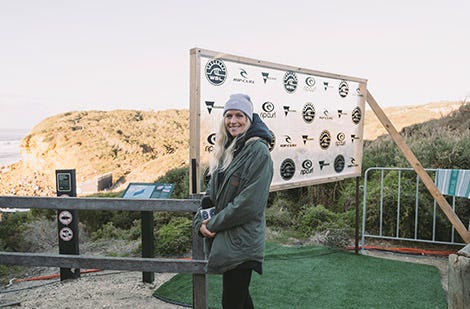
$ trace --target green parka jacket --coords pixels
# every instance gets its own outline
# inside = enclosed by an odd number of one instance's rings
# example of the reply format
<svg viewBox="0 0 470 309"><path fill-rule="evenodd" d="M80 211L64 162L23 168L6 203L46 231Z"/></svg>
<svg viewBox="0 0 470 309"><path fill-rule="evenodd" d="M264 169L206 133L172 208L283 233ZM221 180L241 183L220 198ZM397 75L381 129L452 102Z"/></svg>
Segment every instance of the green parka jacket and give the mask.
<svg viewBox="0 0 470 309"><path fill-rule="evenodd" d="M221 182L218 174L214 173L210 179L206 193L215 204L216 214L208 221L207 228L216 234L215 239L209 240L208 249L209 247L208 265L207 272L212 273L222 273L232 269L247 261L257 261L262 263L264 258L265 238L265 213L273 171L273 165L267 143L268 136L271 140L271 135L256 113L253 122L229 167L225 170L223 179ZM201 235L199 229L203 221L198 210L193 221L193 226L198 235ZM260 134L260 126L265 132Z"/></svg>

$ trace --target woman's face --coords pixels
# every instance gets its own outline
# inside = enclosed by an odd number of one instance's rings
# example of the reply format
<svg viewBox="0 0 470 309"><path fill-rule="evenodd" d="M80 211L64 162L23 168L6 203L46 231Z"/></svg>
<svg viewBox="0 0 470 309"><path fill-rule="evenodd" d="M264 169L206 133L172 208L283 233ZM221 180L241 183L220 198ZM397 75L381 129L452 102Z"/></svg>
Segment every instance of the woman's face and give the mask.
<svg viewBox="0 0 470 309"><path fill-rule="evenodd" d="M235 137L242 133L246 131L246 127L248 122L247 117L242 111L238 110L227 110L224 117L225 127L232 137Z"/></svg>

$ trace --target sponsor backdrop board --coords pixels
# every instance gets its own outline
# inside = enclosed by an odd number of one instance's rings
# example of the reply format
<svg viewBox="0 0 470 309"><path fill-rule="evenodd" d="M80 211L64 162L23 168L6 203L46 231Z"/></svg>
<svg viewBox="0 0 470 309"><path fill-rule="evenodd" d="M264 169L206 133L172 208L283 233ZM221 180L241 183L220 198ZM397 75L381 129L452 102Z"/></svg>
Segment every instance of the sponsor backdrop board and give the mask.
<svg viewBox="0 0 470 309"><path fill-rule="evenodd" d="M215 139L215 134L222 118L224 104L232 93L244 93L251 96L255 111L271 130L275 139L270 148L274 166L274 173L271 189L273 191L335 181L361 175L361 168L366 88L367 80L363 79L268 62L195 48L191 52L191 102L190 111L191 145L190 154L193 167L191 171L193 193L199 193L201 180L208 166Z"/></svg>

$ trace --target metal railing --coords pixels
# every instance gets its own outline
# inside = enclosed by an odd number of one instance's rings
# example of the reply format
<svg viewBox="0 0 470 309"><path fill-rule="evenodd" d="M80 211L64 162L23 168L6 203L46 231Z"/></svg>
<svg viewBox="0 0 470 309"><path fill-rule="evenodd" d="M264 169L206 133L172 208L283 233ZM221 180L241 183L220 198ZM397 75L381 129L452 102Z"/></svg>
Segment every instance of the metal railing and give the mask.
<svg viewBox="0 0 470 309"><path fill-rule="evenodd" d="M443 227L438 224L442 216L436 201L421 183L418 176L412 168L396 168L374 167L366 170L364 178L363 210L362 217L362 235L361 246L365 247L365 238L373 238L454 245L466 245L456 239L455 230L450 224L449 231L443 232ZM446 198L451 199L452 208L455 213L458 200L466 204L466 199L453 196ZM437 169L426 169L427 172L433 174L435 184L436 180ZM404 233L400 227L412 225L411 232ZM372 182L381 184L378 191L376 185L371 190L369 186ZM432 207L432 214L429 218L429 210L422 207ZM404 224L403 212L409 213ZM413 205L409 203L414 194ZM448 234L444 240L442 234ZM424 228L431 226L431 231ZM370 201L374 201L374 205L370 205ZM406 196L406 202L402 201ZM429 236L423 238L423 234ZM437 233L439 229L441 236ZM379 176L374 175L378 172ZM410 211L414 214L409 215ZM391 206L392 202L396 204ZM397 209L389 209L394 207Z"/></svg>
<svg viewBox="0 0 470 309"><path fill-rule="evenodd" d="M112 257L77 255L31 253L5 252L0 252L0 264L11 265L75 268L95 268L105 270L121 270L164 273L193 273L193 308L207 308L207 279L205 269L207 262L204 255L204 247L202 239L193 234L192 249L192 260L172 259L137 258ZM200 200L194 199L121 199L113 198L35 197L0 196L0 208L9 208L30 209L34 208L45 209L94 210L123 211L153 211L186 212L195 213L200 204Z"/></svg>

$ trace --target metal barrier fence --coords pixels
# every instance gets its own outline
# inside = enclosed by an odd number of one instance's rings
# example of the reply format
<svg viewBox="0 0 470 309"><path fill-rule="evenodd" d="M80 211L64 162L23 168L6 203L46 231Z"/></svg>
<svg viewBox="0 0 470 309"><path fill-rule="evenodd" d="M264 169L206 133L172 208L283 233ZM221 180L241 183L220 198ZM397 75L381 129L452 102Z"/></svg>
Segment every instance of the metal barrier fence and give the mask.
<svg viewBox="0 0 470 309"><path fill-rule="evenodd" d="M207 277L205 271L206 261L204 254L204 246L202 238L193 235L192 250L192 260L170 259L138 258L109 257L78 255L54 254L6 252L0 252L0 264L11 265L75 268L95 268L105 270L121 270L166 273L193 273L193 308L207 308ZM44 209L97 210L120 211L124 210L131 211L153 211L186 212L195 213L200 204L200 200L194 199L181 200L177 199L120 199L114 198L34 197L0 196L0 208L12 208L27 209L35 208Z"/></svg>
<svg viewBox="0 0 470 309"><path fill-rule="evenodd" d="M465 245L458 234L455 234L455 230L445 217L437 204L420 180L412 168L394 168L374 167L366 170L364 178L363 212L362 217L362 235L361 246L365 247L365 238L372 238L455 245ZM453 210L458 215L458 210L469 203L468 199L453 196L449 197ZM437 169L425 169L431 176L436 181ZM381 185L372 187L372 183Z"/></svg>

